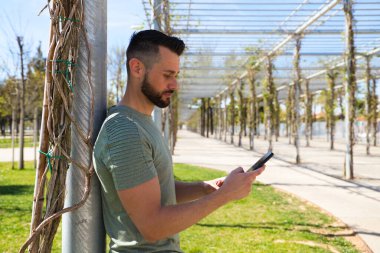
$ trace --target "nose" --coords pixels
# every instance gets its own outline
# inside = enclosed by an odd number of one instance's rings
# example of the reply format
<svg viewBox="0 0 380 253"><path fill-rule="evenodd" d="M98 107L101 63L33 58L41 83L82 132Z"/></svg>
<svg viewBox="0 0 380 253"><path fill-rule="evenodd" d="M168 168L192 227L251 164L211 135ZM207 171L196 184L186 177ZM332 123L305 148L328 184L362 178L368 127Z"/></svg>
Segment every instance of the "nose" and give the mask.
<svg viewBox="0 0 380 253"><path fill-rule="evenodd" d="M170 90L178 90L179 86L178 81L176 78L172 78L174 79L170 82L169 87Z"/></svg>

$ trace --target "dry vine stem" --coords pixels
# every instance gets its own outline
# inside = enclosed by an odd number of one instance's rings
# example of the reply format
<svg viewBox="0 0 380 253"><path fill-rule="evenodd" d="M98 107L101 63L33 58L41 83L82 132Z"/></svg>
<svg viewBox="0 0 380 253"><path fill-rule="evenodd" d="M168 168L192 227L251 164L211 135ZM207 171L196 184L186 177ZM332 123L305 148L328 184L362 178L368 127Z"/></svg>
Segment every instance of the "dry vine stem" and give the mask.
<svg viewBox="0 0 380 253"><path fill-rule="evenodd" d="M75 92L75 65L78 57L79 37L83 36L86 44L89 62L90 60L90 52L84 28L83 4L82 0L49 0L47 5L51 18L50 45L47 58L42 120L41 126L40 151L39 163L36 173L31 230L29 238L21 247L20 252L24 252L29 246L29 252L35 253L40 252L51 252L54 237L60 222L61 214L77 209L83 205L89 196L90 188L90 179L94 171L92 163L84 165L72 160L70 156L71 150L71 126L75 127L82 142L92 151L90 139L92 135L94 101L91 80L91 68L89 67L87 84L91 94L90 130L82 129L72 116L73 92ZM80 169L85 176L84 186L85 190L81 200L73 206L64 208L66 174L70 164L76 169Z"/></svg>

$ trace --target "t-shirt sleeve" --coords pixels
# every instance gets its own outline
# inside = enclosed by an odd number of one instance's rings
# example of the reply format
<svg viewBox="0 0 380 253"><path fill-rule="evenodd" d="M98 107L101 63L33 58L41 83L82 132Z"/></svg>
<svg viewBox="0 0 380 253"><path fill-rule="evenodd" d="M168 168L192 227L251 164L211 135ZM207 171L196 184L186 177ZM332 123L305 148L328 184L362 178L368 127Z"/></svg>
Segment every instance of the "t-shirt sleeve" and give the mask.
<svg viewBox="0 0 380 253"><path fill-rule="evenodd" d="M107 153L106 165L112 175L116 190L121 190L131 188L143 183L157 176L157 173L153 161L152 150L151 146L141 134L137 126L131 121L122 122L115 122L106 126L107 128L108 145L106 145Z"/></svg>

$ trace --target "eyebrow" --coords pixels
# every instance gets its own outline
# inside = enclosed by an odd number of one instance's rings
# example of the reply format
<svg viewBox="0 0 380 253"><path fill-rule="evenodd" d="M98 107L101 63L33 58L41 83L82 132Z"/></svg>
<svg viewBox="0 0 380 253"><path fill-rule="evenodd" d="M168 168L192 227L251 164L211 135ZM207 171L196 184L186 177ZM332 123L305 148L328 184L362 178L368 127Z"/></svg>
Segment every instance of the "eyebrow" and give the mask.
<svg viewBox="0 0 380 253"><path fill-rule="evenodd" d="M164 70L163 72L169 73L177 76L179 75L180 71L177 72L172 70Z"/></svg>
<svg viewBox="0 0 380 253"><path fill-rule="evenodd" d="M174 74L178 73L177 72L172 70L164 70L164 72L168 72ZM179 71L178 72L179 74Z"/></svg>

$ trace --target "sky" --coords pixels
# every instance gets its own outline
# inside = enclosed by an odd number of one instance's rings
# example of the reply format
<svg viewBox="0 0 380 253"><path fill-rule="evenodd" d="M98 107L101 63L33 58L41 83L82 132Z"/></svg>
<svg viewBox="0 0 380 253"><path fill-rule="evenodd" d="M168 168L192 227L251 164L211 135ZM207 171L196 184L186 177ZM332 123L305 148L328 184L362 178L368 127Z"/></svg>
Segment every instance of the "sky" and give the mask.
<svg viewBox="0 0 380 253"><path fill-rule="evenodd" d="M30 58L36 53L36 49L41 41L42 49L45 57L48 50L49 33L50 25L50 19L47 9L38 16L39 13L46 4L47 0L0 0L1 5L0 10L0 80L4 79L8 73L11 74L17 73L18 60L16 38L16 34L24 37L25 48ZM113 48L119 46L127 46L129 42L130 37L137 27L143 27L146 23L146 19L141 0L108 0L107 12L108 26L107 36L108 42L108 53Z"/></svg>

